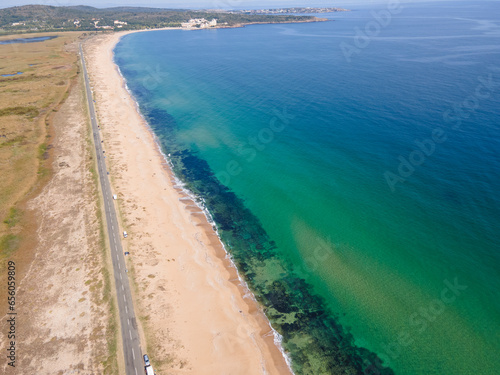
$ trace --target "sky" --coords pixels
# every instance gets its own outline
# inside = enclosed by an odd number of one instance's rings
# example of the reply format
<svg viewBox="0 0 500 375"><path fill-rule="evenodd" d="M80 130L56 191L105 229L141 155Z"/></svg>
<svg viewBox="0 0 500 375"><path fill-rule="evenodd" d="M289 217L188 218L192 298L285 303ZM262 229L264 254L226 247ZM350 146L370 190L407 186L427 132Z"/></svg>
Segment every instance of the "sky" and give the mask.
<svg viewBox="0 0 500 375"><path fill-rule="evenodd" d="M337 6L330 2L318 0L317 1L305 0L233 0L161 0L2 0L0 7L6 7L30 4L57 5L61 6L80 5L88 5L101 8L117 6L134 6L151 7L176 8L233 9L245 7L272 7L277 6L281 7L296 6Z"/></svg>
<svg viewBox="0 0 500 375"><path fill-rule="evenodd" d="M183 0L85 0L1 0L0 8L31 4L51 5L62 6L87 5L102 8L108 7L123 6L159 7L166 8L190 8L213 9L230 9L253 8L290 7L296 6L323 7L344 7L369 4L382 4L398 0L338 0L332 1L310 0ZM403 0L401 2L408 2Z"/></svg>

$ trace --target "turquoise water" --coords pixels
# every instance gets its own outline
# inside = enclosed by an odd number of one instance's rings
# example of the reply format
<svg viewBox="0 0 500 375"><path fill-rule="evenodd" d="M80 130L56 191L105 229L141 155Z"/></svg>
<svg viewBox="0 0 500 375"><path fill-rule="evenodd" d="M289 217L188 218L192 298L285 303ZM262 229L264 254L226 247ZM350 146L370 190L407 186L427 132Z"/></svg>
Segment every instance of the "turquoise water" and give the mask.
<svg viewBox="0 0 500 375"><path fill-rule="evenodd" d="M499 238L500 138L500 4L494 2L407 4L391 13L382 5L328 16L336 21L310 24L258 25L244 28L195 31L157 31L133 34L122 39L114 55L141 109L171 159L176 173L202 198L216 221L221 236L274 326L280 332L297 374L371 373L422 374L497 374L500 367L500 242ZM374 36L353 38L358 30L369 30Z"/></svg>

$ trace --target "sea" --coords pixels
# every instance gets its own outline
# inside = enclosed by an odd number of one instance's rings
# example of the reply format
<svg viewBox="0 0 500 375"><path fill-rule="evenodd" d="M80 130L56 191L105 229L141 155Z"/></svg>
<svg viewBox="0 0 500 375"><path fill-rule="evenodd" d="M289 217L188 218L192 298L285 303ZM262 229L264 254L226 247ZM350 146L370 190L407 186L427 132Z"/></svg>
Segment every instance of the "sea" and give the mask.
<svg viewBox="0 0 500 375"><path fill-rule="evenodd" d="M500 1L391 2L352 7L351 11L322 14L329 22L254 25L232 29L151 31L126 35L115 48L115 59L143 115L154 132L176 176L209 213L230 256L267 315L296 374L404 374L419 375L500 374Z"/></svg>

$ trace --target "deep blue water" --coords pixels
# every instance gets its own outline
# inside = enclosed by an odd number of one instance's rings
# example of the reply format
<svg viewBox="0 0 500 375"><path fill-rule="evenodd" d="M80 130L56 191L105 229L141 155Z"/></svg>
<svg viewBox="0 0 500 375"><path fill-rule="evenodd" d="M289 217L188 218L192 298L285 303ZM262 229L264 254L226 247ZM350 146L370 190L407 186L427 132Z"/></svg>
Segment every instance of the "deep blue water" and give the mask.
<svg viewBox="0 0 500 375"><path fill-rule="evenodd" d="M500 153L500 4L496 2L445 2L408 4L390 10L383 4L327 15L336 21L309 24L257 25L244 28L195 31L157 31L128 35L116 46L115 57L141 109L171 159L176 173L201 197L213 215L223 239L276 329L284 335L283 346L290 353L296 374L362 373L423 374L497 374L500 367L500 224Z"/></svg>

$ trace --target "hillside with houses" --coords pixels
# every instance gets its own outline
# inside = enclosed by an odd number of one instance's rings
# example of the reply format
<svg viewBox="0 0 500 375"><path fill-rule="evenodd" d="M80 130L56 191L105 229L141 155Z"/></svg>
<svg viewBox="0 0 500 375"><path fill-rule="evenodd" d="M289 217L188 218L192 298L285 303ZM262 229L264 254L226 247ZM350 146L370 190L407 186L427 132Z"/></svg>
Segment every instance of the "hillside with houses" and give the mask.
<svg viewBox="0 0 500 375"><path fill-rule="evenodd" d="M312 16L253 14L240 14L222 11L200 11L172 9L125 7L111 8L95 8L87 6L78 6L62 7L38 5L23 6L0 9L0 34L10 34L26 32L65 31L127 30L146 29L169 27L198 28L223 27L231 27L255 23L283 23L320 21Z"/></svg>

